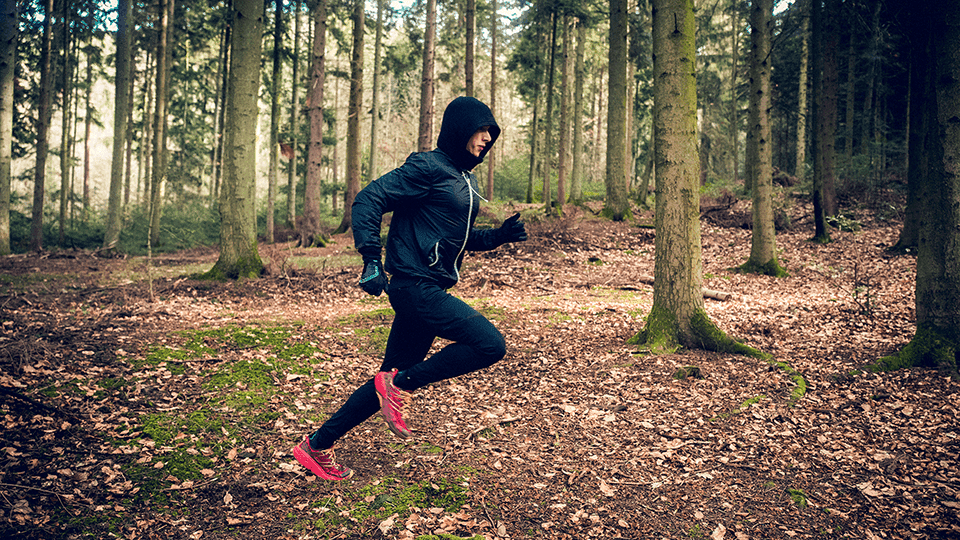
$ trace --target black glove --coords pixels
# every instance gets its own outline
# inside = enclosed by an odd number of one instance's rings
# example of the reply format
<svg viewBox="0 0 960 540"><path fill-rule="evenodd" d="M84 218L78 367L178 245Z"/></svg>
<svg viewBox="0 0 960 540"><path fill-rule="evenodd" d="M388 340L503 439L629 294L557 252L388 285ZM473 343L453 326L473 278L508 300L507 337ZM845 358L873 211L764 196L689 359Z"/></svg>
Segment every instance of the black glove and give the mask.
<svg viewBox="0 0 960 540"><path fill-rule="evenodd" d="M497 230L497 235L501 245L505 243L523 241L527 240L527 235L523 221L519 221L520 215L521 214L517 213L512 216L503 222L501 226Z"/></svg>
<svg viewBox="0 0 960 540"><path fill-rule="evenodd" d="M380 296L387 286L388 280L383 268L381 261L377 259L364 260L364 265L362 273L359 280L360 287L366 292L371 295Z"/></svg>

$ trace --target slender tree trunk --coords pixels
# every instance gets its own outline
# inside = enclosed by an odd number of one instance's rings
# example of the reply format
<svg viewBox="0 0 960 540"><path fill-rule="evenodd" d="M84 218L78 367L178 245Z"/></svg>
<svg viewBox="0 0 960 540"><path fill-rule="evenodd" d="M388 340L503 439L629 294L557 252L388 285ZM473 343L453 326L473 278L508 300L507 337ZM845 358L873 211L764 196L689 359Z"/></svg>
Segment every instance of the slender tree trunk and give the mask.
<svg viewBox="0 0 960 540"><path fill-rule="evenodd" d="M839 79L839 68L837 52L839 41L840 0L826 0L824 4L825 13L822 37L824 41L822 52L823 56L823 88L821 112L823 113L822 134L821 141L824 146L823 161L824 172L823 181L823 200L824 210L827 216L835 216L838 212L836 189L836 130L838 114Z"/></svg>
<svg viewBox="0 0 960 540"><path fill-rule="evenodd" d="M731 53L731 106L730 127L732 167L732 179L735 184L739 177L739 116L738 89L739 37L740 33L739 10L740 0L731 0L731 16L732 20L731 33L732 48Z"/></svg>
<svg viewBox="0 0 960 540"><path fill-rule="evenodd" d="M31 229L30 249L35 252L43 251L43 212L45 188L46 164L49 148L48 137L51 118L52 84L51 62L52 50L54 9L52 0L45 0L44 7L44 21L40 64L40 87L39 102L37 107L36 148L36 162L34 174L34 187Z"/></svg>
<svg viewBox="0 0 960 540"><path fill-rule="evenodd" d="M787 275L778 263L772 201L772 149L770 112L771 104L771 66L773 0L754 0L751 5L751 21L750 96L747 167L749 182L753 188L752 205L753 222L751 252L743 270L780 277Z"/></svg>
<svg viewBox="0 0 960 540"><path fill-rule="evenodd" d="M282 26L283 6L283 0L273 0L275 9L274 14L274 38L273 43L271 89L271 107L269 153L267 206L266 217L266 243L275 243L275 208L278 190L279 174L279 159L280 99L282 70L281 51L283 44Z"/></svg>
<svg viewBox="0 0 960 540"><path fill-rule="evenodd" d="M610 0L609 58L609 79L607 125L606 174L606 198L603 214L614 221L621 221L629 218L630 212L626 191L626 108L627 87L626 74L627 52L627 0ZM694 156L697 150L694 143Z"/></svg>
<svg viewBox="0 0 960 540"><path fill-rule="evenodd" d="M346 190L345 194L343 218L335 233L344 233L352 227L352 205L355 197L360 190L361 167L360 162L360 119L363 100L363 58L364 36L364 3L360 0L355 0L353 15L353 38L351 64L351 75L348 114Z"/></svg>
<svg viewBox="0 0 960 540"><path fill-rule="evenodd" d="M91 154L90 141L92 130L92 126L93 108L91 103L91 99L93 83L93 74L90 50L88 48L86 56L87 63L86 70L86 84L84 100L85 109L84 126L84 144L83 148L84 156L83 172L82 209L81 219L82 223L87 223L90 212L90 168Z"/></svg>
<svg viewBox="0 0 960 540"><path fill-rule="evenodd" d="M466 0L465 19L465 42L465 96L475 96L474 85L475 63L475 41L476 19L476 0Z"/></svg>
<svg viewBox="0 0 960 540"><path fill-rule="evenodd" d="M128 85L127 116L125 142L125 166L123 182L123 197L120 214L123 214L128 207L130 201L132 185L133 163L133 138L134 128L133 117L135 98L136 100L135 91L137 84L136 62L135 58L131 56L129 62L131 66L130 71L130 81ZM138 162L138 171L142 166L142 162Z"/></svg>
<svg viewBox="0 0 960 540"><path fill-rule="evenodd" d="M325 127L323 111L325 68L325 46L327 7L326 0L319 0L314 7L314 35L311 54L310 83L306 107L308 112L310 137L308 144L306 179L304 193L303 224L298 229L300 239L298 244L302 247L322 246L324 242L320 234L320 206L322 175L322 158L324 127Z"/></svg>
<svg viewBox="0 0 960 540"><path fill-rule="evenodd" d="M13 134L15 67L18 37L18 7L16 1L3 1L0 5L0 256L10 255L11 251L10 230L10 217L12 182L12 146Z"/></svg>
<svg viewBox="0 0 960 540"><path fill-rule="evenodd" d="M562 215L563 204L566 202L567 192L566 186L569 180L572 163L572 157L571 153L572 141L570 136L571 114L573 95L572 67L573 55L573 39L571 33L572 17L566 14L563 18L563 31L562 35L563 47L562 59L561 100L560 111L558 171L557 198L558 212Z"/></svg>
<svg viewBox="0 0 960 540"><path fill-rule="evenodd" d="M584 58L585 54L586 26L582 19L576 19L577 33L575 54L574 81L575 79L571 120L573 125L573 138L571 186L569 198L570 203L580 205L583 201L583 194L582 190L584 173L583 146L583 85L586 76Z"/></svg>
<svg viewBox="0 0 960 540"><path fill-rule="evenodd" d="M824 188L826 172L825 160L826 148L825 140L827 128L824 118L824 53L823 26L824 10L820 3L815 1L811 7L811 34L813 65L813 99L812 116L815 130L813 142L811 146L813 154L813 186L812 193L815 231L813 240L820 243L827 243L831 241L826 221L826 210L824 202Z"/></svg>
<svg viewBox="0 0 960 540"><path fill-rule="evenodd" d="M102 246L104 250L114 250L119 241L121 226L121 202L124 167L124 146L128 139L128 120L130 109L131 67L131 43L130 26L132 10L132 3L128 0L119 0L118 7L117 34L117 50L115 56L115 81L116 87L114 109L114 135L106 229Z"/></svg>
<svg viewBox="0 0 960 540"><path fill-rule="evenodd" d="M854 152L856 84L857 61L856 38L856 31L852 27L848 29L849 38L847 58L847 70L844 137L844 163L849 176ZM855 15L853 6L846 6L852 19Z"/></svg>
<svg viewBox="0 0 960 540"><path fill-rule="evenodd" d="M288 161L288 174L287 183L288 187L287 204L287 225L291 228L296 228L296 195L298 176L297 166L298 162L298 156L299 120L300 108L298 91L300 86L299 71L300 58L299 53L301 6L301 0L296 0L294 11L294 34L292 60L290 131L290 157Z"/></svg>
<svg viewBox="0 0 960 540"><path fill-rule="evenodd" d="M161 210L161 199L163 187L167 175L166 166L167 159L166 140L167 114L169 91L168 87L169 57L168 53L172 11L174 0L160 0L159 9L158 33L159 37L156 58L155 103L153 125L153 142L152 177L150 185L150 227L149 238L150 246L158 245Z"/></svg>
<svg viewBox="0 0 960 540"><path fill-rule="evenodd" d="M534 97L534 105L531 123L531 146L528 177L526 204L533 204L534 184L539 169L540 157L540 126L541 122L540 113L540 105L541 103L544 71L541 63L536 67L535 74L535 82L536 94ZM537 46L539 50L545 47L542 27L538 25L537 34Z"/></svg>
<svg viewBox="0 0 960 540"><path fill-rule="evenodd" d="M794 175L800 178L805 177L807 140L806 130L808 117L808 106L807 102L808 90L808 72L810 32L810 6L811 0L800 0L801 17L801 54L798 81L798 113L796 130L797 134L796 153Z"/></svg>
<svg viewBox="0 0 960 540"><path fill-rule="evenodd" d="M496 108L497 78L497 49L498 19L499 18L497 0L492 0L491 11L491 62L490 101L489 106L492 113L496 119L497 112ZM496 155L499 150L499 146L487 154L487 167L486 198L493 201L494 193L494 176L496 161Z"/></svg>
<svg viewBox="0 0 960 540"><path fill-rule="evenodd" d="M371 182L379 177L379 167L378 132L380 112L379 104L380 94L380 71L383 30L383 20L385 5L385 0L377 0L377 17L374 52L373 79L371 117L370 154L367 182Z"/></svg>
<svg viewBox="0 0 960 540"><path fill-rule="evenodd" d="M430 151L434 145L433 130L435 82L434 75L436 28L436 0L427 0L422 69L420 104L420 119L418 141L418 151L423 152Z"/></svg>
<svg viewBox="0 0 960 540"><path fill-rule="evenodd" d="M232 49L225 132L224 175L220 200L221 242L219 259L210 272L211 276L223 279L258 278L264 269L257 249L256 228L256 130L249 128L257 125L264 4L263 0L234 0L231 21L234 34Z"/></svg>
<svg viewBox="0 0 960 540"><path fill-rule="evenodd" d="M546 103L546 112L542 169L542 196L544 204L544 212L548 215L552 213L551 172L554 154L553 137L553 110L555 81L555 66L558 20L561 16L557 13L552 13L552 26L548 56L547 88L545 93Z"/></svg>
<svg viewBox="0 0 960 540"><path fill-rule="evenodd" d="M72 191L71 187L72 153L70 132L73 120L71 100L73 93L72 77L75 58L72 53L72 33L70 27L71 4L63 1L60 6L61 12L61 18L60 23L62 44L61 42L63 60L61 70L62 113L61 118L60 173L60 187L58 233L58 245L64 246L66 226L68 215L68 205Z"/></svg>

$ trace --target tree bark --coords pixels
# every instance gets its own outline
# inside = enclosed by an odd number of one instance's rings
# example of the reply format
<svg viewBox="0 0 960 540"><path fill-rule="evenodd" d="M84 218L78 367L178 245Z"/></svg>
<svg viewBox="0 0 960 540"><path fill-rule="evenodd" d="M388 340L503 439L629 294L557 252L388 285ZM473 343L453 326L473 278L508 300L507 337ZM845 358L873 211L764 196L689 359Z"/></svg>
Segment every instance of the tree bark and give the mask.
<svg viewBox="0 0 960 540"><path fill-rule="evenodd" d="M492 14L491 17L491 75L490 90L491 94L489 106L492 113L496 119L497 67L497 59L498 9L497 0L492 0L491 7ZM487 168L486 197L489 200L493 200L494 194L494 176L496 161L498 147L487 154Z"/></svg>
<svg viewBox="0 0 960 540"><path fill-rule="evenodd" d="M583 179L584 173L583 144L583 87L586 74L585 69L585 44L587 35L585 21L579 18L576 23L577 31L574 74L573 76L575 81L571 121L573 125L573 158L571 176L571 187L568 201L573 204L581 204L583 200Z"/></svg>
<svg viewBox="0 0 960 540"><path fill-rule="evenodd" d="M814 136L811 146L813 162L813 181L812 194L815 232L813 240L820 243L827 243L831 241L826 221L826 210L824 202L825 157L826 147L824 143L827 127L824 118L824 82L823 69L824 65L823 20L823 9L820 2L814 1L810 7L811 21L811 27L813 91L812 115L814 128Z"/></svg>
<svg viewBox="0 0 960 540"><path fill-rule="evenodd" d="M553 136L553 106L554 102L555 66L558 19L562 16L555 12L551 14L552 20L551 35L548 53L547 82L546 90L544 94L546 99L545 128L543 149L542 174L542 197L544 205L544 212L548 215L552 214L552 205L551 172L554 155Z"/></svg>
<svg viewBox="0 0 960 540"><path fill-rule="evenodd" d="M103 250L113 250L118 245L121 227L122 192L124 169L124 147L127 141L128 119L130 108L130 67L131 43L130 26L132 10L132 3L128 0L119 0L118 7L117 34L117 48L115 56L115 75L116 87L114 103L114 127L110 185L108 204L106 229L102 246Z"/></svg>
<svg viewBox="0 0 960 540"><path fill-rule="evenodd" d="M557 197L558 212L562 215L563 206L566 201L567 191L566 187L569 180L572 162L572 141L570 135L571 115L573 96L572 50L573 42L571 27L572 23L572 16L564 15L563 21L562 44L563 42L562 62L560 120L558 141L559 147Z"/></svg>
<svg viewBox="0 0 960 540"><path fill-rule="evenodd" d="M656 354L674 351L678 345L730 352L761 354L731 340L713 324L705 314L702 292L702 262L699 220L699 202L696 107L695 42L696 25L693 12L693 0L653 0L654 103L656 180L654 299L644 330L632 339L632 343L643 343Z"/></svg>
<svg viewBox="0 0 960 540"><path fill-rule="evenodd" d="M924 211L920 222L916 282L916 333L911 342L895 355L880 359L876 367L883 370L914 366L932 366L958 379L957 363L960 352L960 172L957 165L960 161L960 77L960 3L936 4L937 17L931 19L928 15L933 7L932 2L918 2L910 16L911 43L930 53L918 56L927 59L928 76L911 79L915 86L914 94L921 94L915 103L924 105L924 111L913 111L927 117L929 124L928 134L911 138L911 144L922 145L923 160L911 160L911 167L917 167L923 188L921 198Z"/></svg>
<svg viewBox="0 0 960 540"><path fill-rule="evenodd" d="M353 201L360 189L361 166L360 161L360 121L363 91L363 58L364 36L364 3L360 0L355 0L353 15L353 38L351 64L351 74L347 129L347 158L346 185L343 218L335 234L347 232L351 228L352 208Z"/></svg>
<svg viewBox="0 0 960 540"><path fill-rule="evenodd" d="M257 125L264 0L234 0L231 19L234 35L228 90L224 153L224 176L220 199L221 239L219 259L210 273L211 277L221 279L258 278L264 269L257 249L256 228L256 130L249 127Z"/></svg>
<svg viewBox="0 0 960 540"><path fill-rule="evenodd" d="M71 100L73 93L72 75L76 59L73 55L72 46L73 33L70 27L71 4L67 2L60 3L61 53L63 60L60 70L61 79L60 90L62 95L61 118L61 139L59 160L60 164L60 185L58 231L58 245L63 246L65 242L67 216L67 208L72 192L71 186L73 149L70 135L73 118Z"/></svg>
<svg viewBox="0 0 960 540"><path fill-rule="evenodd" d="M12 147L13 133L15 68L18 36L18 7L16 1L5 1L0 4L0 257L11 254L10 217L12 182Z"/></svg>
<svg viewBox="0 0 960 540"><path fill-rule="evenodd" d="M34 174L34 189L31 228L30 249L35 252L40 252L43 248L43 212L45 188L45 176L47 158L49 151L49 127L51 119L52 83L51 63L53 34L52 27L54 15L53 0L45 0L44 7L44 21L40 64L40 85L39 102L37 106L36 147L36 162Z"/></svg>
<svg viewBox="0 0 960 540"><path fill-rule="evenodd" d="M167 158L166 143L167 112L168 102L169 43L172 9L175 0L159 0L158 43L156 57L155 102L153 121L153 133L152 178L150 184L150 211L149 246L156 246L159 240L159 230L161 215L161 199L163 187L167 174L166 167Z"/></svg>
<svg viewBox="0 0 960 540"><path fill-rule="evenodd" d="M750 94L747 167L749 182L752 187L752 216L753 220L751 252L743 270L782 278L787 274L778 263L772 201L772 151L770 111L771 105L771 57L773 0L754 0L751 4L751 21Z"/></svg>
<svg viewBox="0 0 960 540"><path fill-rule="evenodd" d="M379 109L380 89L380 72L383 31L383 20L385 5L385 0L377 0L377 17L374 52L371 117L370 153L367 180L368 184L379 177L379 152L378 148L380 107Z"/></svg>
<svg viewBox="0 0 960 540"><path fill-rule="evenodd" d="M476 0L466 0L465 19L465 95L471 97L475 96L474 84L475 64L475 41L476 19Z"/></svg>
<svg viewBox="0 0 960 540"><path fill-rule="evenodd" d="M606 190L606 200L602 215L614 221L622 221L631 217L626 190L626 106L627 88L626 73L627 51L627 0L610 0L610 17L608 62L609 66L608 87L606 170L605 184ZM694 155L696 155L696 147L694 143Z"/></svg>
<svg viewBox="0 0 960 540"><path fill-rule="evenodd" d="M807 121L809 116L807 100L808 94L808 74L810 31L810 0L800 0L801 36L801 54L798 78L798 112L796 130L797 134L796 153L794 175L800 178L805 177L807 140Z"/></svg>
<svg viewBox="0 0 960 540"><path fill-rule="evenodd" d="M294 18L294 37L293 41L291 91L290 128L290 156L288 161L287 180L288 191L287 200L287 227L296 228L296 198L298 174L297 168L298 162L298 150L300 105L298 92L300 87L299 72L300 59L299 53L301 7L301 0L296 0L293 14Z"/></svg>
<svg viewBox="0 0 960 540"><path fill-rule="evenodd" d="M434 100L435 84L434 75L436 28L436 0L427 0L425 28L422 63L420 109L420 118L418 140L418 151L425 152L432 150L434 144L433 135Z"/></svg>
<svg viewBox="0 0 960 540"><path fill-rule="evenodd" d="M279 153L280 99L282 71L281 52L283 41L282 28L283 0L274 0L274 35L272 57L272 70L270 96L271 102L269 146L268 186L266 218L266 240L267 244L275 242L275 208L278 190L279 174Z"/></svg>
<svg viewBox="0 0 960 540"><path fill-rule="evenodd" d="M321 196L323 136L325 127L323 109L325 70L325 48L327 5L326 0L319 0L313 8L314 26L314 36L311 53L310 84L306 105L309 121L309 134L306 175L304 194L303 221L298 225L299 247L313 247L323 245L324 241L320 233L320 200Z"/></svg>

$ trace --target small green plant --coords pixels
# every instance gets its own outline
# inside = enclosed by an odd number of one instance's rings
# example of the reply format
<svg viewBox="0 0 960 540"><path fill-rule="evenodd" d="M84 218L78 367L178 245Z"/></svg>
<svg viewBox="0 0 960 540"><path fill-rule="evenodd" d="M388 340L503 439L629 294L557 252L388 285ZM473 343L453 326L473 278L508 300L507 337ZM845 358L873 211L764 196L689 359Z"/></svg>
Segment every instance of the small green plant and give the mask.
<svg viewBox="0 0 960 540"><path fill-rule="evenodd" d="M795 505L799 508L806 508L808 504L807 498L805 494L802 490L794 489L787 489L787 492Z"/></svg>
<svg viewBox="0 0 960 540"><path fill-rule="evenodd" d="M690 538L703 538L704 536L703 532L699 524L694 524L689 530L687 534Z"/></svg>

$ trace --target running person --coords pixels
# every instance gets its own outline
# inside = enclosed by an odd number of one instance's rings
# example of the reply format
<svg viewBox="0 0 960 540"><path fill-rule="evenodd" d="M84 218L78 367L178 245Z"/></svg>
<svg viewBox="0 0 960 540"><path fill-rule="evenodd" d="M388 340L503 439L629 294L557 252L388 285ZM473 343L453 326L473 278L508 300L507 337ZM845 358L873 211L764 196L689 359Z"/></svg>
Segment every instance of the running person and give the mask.
<svg viewBox="0 0 960 540"><path fill-rule="evenodd" d="M364 266L358 283L365 292L378 297L385 289L395 313L380 371L363 385L316 431L292 450L297 461L322 479L343 480L351 477L354 471L336 461L333 448L336 441L379 410L391 432L404 439L412 435L402 414L416 388L488 367L506 355L505 339L492 323L461 300L446 291L457 283L465 251L488 251L505 243L527 240L524 224L516 213L496 229L473 229L481 197L471 170L481 163L501 132L488 106L472 97L459 97L449 104L444 113L436 150L411 154L404 164L369 184L356 197L352 207L352 224L356 248L363 258ZM381 263L380 231L383 214L393 212L387 240L385 265ZM431 357L424 359L437 336L452 342Z"/></svg>

